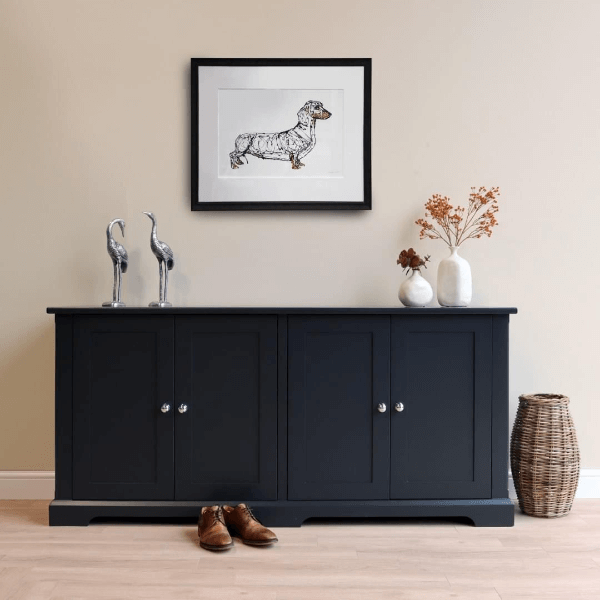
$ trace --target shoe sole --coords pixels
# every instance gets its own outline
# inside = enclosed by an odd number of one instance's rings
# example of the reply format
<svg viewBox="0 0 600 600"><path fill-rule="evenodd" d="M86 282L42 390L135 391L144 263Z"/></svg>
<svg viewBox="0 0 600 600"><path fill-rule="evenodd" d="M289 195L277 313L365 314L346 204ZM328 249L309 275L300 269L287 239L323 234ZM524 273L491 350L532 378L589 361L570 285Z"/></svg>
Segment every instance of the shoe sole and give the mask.
<svg viewBox="0 0 600 600"><path fill-rule="evenodd" d="M200 547L207 550L212 551L221 551L228 550L234 547L234 545L233 540L230 544L224 545L219 545L219 546L207 544L206 543L200 542Z"/></svg>
<svg viewBox="0 0 600 600"><path fill-rule="evenodd" d="M246 540L242 538L240 538L244 544L254 546L266 546L271 545L278 542L278 539L277 539L262 541Z"/></svg>

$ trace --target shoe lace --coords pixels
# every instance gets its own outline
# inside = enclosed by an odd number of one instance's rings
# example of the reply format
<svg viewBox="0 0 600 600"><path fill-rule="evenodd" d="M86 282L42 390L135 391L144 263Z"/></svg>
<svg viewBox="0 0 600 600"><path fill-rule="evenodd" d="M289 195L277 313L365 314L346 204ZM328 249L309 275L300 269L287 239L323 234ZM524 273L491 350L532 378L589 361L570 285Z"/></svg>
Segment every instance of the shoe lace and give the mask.
<svg viewBox="0 0 600 600"><path fill-rule="evenodd" d="M247 506L244 507L244 512L253 520L259 523L261 522L256 518L251 509Z"/></svg>
<svg viewBox="0 0 600 600"><path fill-rule="evenodd" d="M213 521L211 525L214 525L218 523L225 525L223 514L222 507L220 507L216 510L212 511Z"/></svg>

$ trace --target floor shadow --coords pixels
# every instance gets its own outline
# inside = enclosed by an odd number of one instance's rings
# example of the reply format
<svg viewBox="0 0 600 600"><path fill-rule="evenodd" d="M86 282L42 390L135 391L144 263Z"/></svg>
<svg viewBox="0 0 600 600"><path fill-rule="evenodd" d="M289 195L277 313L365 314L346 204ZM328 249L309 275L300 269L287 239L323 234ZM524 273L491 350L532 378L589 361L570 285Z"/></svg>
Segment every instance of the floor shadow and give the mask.
<svg viewBox="0 0 600 600"><path fill-rule="evenodd" d="M95 524L134 525L175 525L173 526L182 525L191 526L195 524L195 519L184 517L160 517L156 518L152 517L95 517L90 522L90 524Z"/></svg>
<svg viewBox="0 0 600 600"><path fill-rule="evenodd" d="M192 529L187 529L187 528L182 532L182 536L190 542L195 545L199 545L199 543L198 532L196 528Z"/></svg>
<svg viewBox="0 0 600 600"><path fill-rule="evenodd" d="M42 512L29 512L24 514L24 517L27 522L38 525L48 527L49 525L49 519L48 510Z"/></svg>
<svg viewBox="0 0 600 600"><path fill-rule="evenodd" d="M473 525L472 520L466 517L437 517L433 518L407 517L379 517L357 518L352 517L336 518L319 518L315 517L304 520L303 525L320 524L343 525L393 525L400 526L404 525L408 526L413 525L425 525L429 526L454 524Z"/></svg>
<svg viewBox="0 0 600 600"><path fill-rule="evenodd" d="M48 508L50 501L33 501L17 500L15 501L2 501L0 504L0 520L3 515L10 515L12 519L16 518L24 523L48 527L49 525L49 517Z"/></svg>

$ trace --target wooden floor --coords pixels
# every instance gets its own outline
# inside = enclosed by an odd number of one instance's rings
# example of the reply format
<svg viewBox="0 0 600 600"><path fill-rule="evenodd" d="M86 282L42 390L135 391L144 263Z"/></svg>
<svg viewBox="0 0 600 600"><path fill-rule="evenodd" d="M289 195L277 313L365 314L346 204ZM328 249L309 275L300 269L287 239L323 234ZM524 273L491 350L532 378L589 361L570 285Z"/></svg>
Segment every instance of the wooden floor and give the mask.
<svg viewBox="0 0 600 600"><path fill-rule="evenodd" d="M600 500L578 500L569 517L552 520L529 518L517 511L515 528L475 528L466 523L439 520L347 521L308 522L301 528L276 528L280 543L271 548L251 548L236 541L234 550L216 555L199 548L194 525L136 524L98 524L83 528L48 528L47 501L0 501L0 600L118 599L295 600L382 600L395 599L538 600L600 600Z"/></svg>

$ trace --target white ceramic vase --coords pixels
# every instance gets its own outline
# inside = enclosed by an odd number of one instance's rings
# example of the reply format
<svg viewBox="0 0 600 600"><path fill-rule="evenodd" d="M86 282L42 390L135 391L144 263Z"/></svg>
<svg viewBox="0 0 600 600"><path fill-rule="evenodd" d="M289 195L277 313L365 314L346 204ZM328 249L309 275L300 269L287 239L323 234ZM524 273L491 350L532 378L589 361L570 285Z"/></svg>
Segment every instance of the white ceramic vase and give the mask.
<svg viewBox="0 0 600 600"><path fill-rule="evenodd" d="M441 306L450 307L465 307L470 304L472 296L472 281L470 265L465 259L458 255L459 246L450 246L451 253L449 257L442 260L438 266L437 285L437 296L438 302Z"/></svg>
<svg viewBox="0 0 600 600"><path fill-rule="evenodd" d="M398 296L403 305L410 307L422 307L430 303L433 298L433 290L428 281L423 278L419 269L414 269L410 277L406 278L404 282L401 284Z"/></svg>

